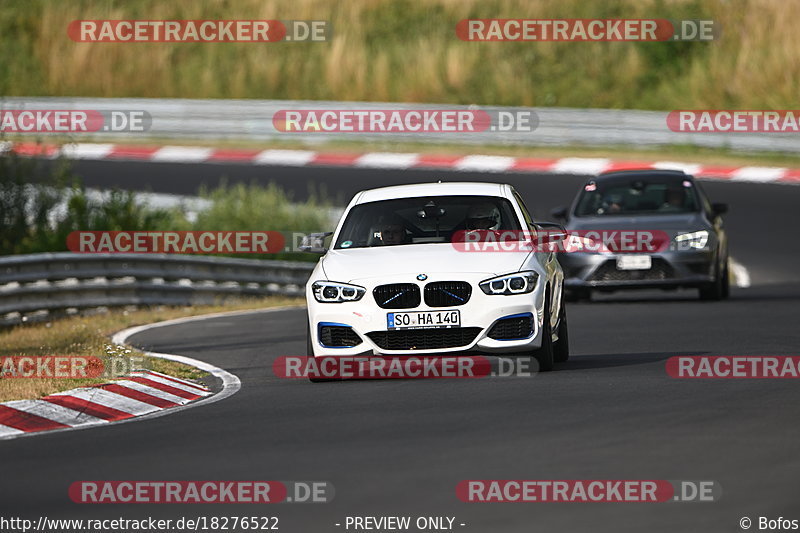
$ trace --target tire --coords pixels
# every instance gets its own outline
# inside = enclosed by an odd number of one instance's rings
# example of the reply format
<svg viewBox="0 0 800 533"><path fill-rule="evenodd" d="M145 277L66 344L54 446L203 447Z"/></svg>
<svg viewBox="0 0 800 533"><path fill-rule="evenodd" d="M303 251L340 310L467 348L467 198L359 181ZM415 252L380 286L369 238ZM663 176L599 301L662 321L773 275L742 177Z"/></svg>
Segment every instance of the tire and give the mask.
<svg viewBox="0 0 800 533"><path fill-rule="evenodd" d="M578 302L583 300L587 301L591 301L591 289L564 289L564 300L568 302Z"/></svg>
<svg viewBox="0 0 800 533"><path fill-rule="evenodd" d="M562 302L560 314L558 333L558 340L554 345L553 352L554 358L554 362L559 363L567 362L569 358L569 337L566 305Z"/></svg>
<svg viewBox="0 0 800 533"><path fill-rule="evenodd" d="M310 325L307 325L307 356L310 357L314 357L312 338L310 329Z"/></svg>
<svg viewBox="0 0 800 533"><path fill-rule="evenodd" d="M730 292L730 280L729 275L730 277L728 266L728 261L726 257L724 265L722 280L723 285L722 296L723 299L728 299Z"/></svg>
<svg viewBox="0 0 800 533"><path fill-rule="evenodd" d="M705 286L699 289L699 296L701 300L708 301L718 301L726 298L729 291L729 285L727 269L727 265L723 268L717 267L715 270L715 276L713 281Z"/></svg>
<svg viewBox="0 0 800 533"><path fill-rule="evenodd" d="M552 340L552 335L550 323L550 300L549 295L545 298L544 311L544 315L541 336L541 347L533 351L531 355L532 363L535 361L537 363L539 372L547 372L553 370L554 364L554 344Z"/></svg>

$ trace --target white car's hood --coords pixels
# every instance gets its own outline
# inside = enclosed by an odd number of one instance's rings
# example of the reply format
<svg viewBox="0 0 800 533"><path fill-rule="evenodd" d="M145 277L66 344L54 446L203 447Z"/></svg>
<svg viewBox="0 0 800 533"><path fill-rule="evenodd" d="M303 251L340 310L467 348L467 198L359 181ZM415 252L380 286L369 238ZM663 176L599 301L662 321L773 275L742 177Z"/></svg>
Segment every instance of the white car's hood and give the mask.
<svg viewBox="0 0 800 533"><path fill-rule="evenodd" d="M488 276L518 271L529 253L525 251L493 252L467 252L456 250L451 243L429 243L386 247L361 248L346 250L331 250L322 258L322 267L328 280L346 282L404 274L461 273L482 273Z"/></svg>

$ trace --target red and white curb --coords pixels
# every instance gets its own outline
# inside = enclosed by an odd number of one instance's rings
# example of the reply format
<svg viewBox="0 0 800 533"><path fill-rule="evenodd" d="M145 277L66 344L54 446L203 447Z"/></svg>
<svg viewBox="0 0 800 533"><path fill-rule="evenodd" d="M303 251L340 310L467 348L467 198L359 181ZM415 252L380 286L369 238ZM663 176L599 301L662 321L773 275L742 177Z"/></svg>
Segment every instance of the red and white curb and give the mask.
<svg viewBox="0 0 800 533"><path fill-rule="evenodd" d="M11 150L21 155L56 158L61 157L84 160L118 160L187 163L236 163L281 166L317 166L377 169L420 169L469 172L539 172L561 174L591 175L615 170L638 169L671 169L682 170L699 178L766 183L800 183L800 168L748 166L719 166L670 161L656 161L615 160L604 158L535 158L488 155L440 155L384 152L360 153L323 152L303 150L220 149L204 147L174 146L154 146L82 143L59 146L30 143L5 143L0 146L0 152Z"/></svg>
<svg viewBox="0 0 800 533"><path fill-rule="evenodd" d="M75 389L50 395L40 399L11 401L0 404L0 438L43 431L101 425L180 406L210 395L211 391L203 385L150 371L132 373L124 379L96 386Z"/></svg>
<svg viewBox="0 0 800 533"><path fill-rule="evenodd" d="M143 352L149 356L179 362L204 370L219 379L222 384L221 390L213 394L205 385L151 371L135 372L123 379L92 387L85 387L54 394L37 400L17 400L0 404L0 440L10 439L40 434L82 429L136 421L172 414L187 409L220 401L236 393L241 387L241 381L236 375L208 363L185 356L152 352ZM220 317L256 312L267 312L286 308L272 308L268 310L224 312L170 320L126 329L115 334L111 339L115 344L125 345L128 338L135 334L155 328Z"/></svg>

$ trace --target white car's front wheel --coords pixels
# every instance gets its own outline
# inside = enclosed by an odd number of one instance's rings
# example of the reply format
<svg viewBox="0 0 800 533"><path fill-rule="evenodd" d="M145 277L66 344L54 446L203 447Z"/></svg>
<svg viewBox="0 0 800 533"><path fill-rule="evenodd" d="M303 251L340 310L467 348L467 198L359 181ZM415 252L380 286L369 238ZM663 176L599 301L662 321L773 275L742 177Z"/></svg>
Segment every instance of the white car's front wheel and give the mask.
<svg viewBox="0 0 800 533"><path fill-rule="evenodd" d="M559 363L568 361L569 357L569 338L566 305L562 302L560 313L558 332L558 339L554 344L554 362Z"/></svg>
<svg viewBox="0 0 800 533"><path fill-rule="evenodd" d="M541 335L541 347L533 351L531 358L537 363L539 373L553 370L554 364L554 344L552 340L552 334L550 322L550 299L548 294L545 300L543 321Z"/></svg>

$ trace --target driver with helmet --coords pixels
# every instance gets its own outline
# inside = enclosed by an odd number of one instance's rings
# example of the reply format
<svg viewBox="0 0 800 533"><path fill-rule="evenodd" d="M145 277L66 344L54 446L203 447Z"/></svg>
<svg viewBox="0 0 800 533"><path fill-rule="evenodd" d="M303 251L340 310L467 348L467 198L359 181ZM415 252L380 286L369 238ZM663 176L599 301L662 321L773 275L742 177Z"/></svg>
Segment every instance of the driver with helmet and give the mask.
<svg viewBox="0 0 800 533"><path fill-rule="evenodd" d="M480 203L473 205L469 208L465 222L465 227L467 231L484 230L495 230L499 228L500 224L500 214L498 208L494 205L490 203Z"/></svg>

